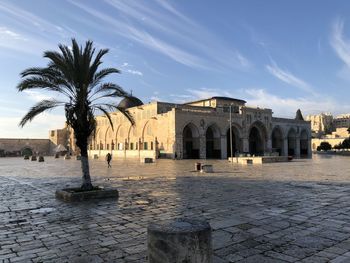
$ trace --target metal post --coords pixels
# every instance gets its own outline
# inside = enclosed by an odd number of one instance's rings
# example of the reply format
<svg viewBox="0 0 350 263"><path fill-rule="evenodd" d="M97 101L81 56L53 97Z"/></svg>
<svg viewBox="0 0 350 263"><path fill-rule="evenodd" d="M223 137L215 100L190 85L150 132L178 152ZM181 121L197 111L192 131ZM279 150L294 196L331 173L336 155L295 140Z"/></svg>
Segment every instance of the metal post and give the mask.
<svg viewBox="0 0 350 263"><path fill-rule="evenodd" d="M230 154L231 162L233 165L233 156L232 141L232 104L230 104Z"/></svg>

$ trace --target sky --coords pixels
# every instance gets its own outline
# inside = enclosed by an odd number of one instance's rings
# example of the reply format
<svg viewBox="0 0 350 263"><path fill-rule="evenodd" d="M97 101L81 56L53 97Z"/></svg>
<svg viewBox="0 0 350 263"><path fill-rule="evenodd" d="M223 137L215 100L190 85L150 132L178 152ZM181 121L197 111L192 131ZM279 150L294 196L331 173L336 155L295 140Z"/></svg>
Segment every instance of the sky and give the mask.
<svg viewBox="0 0 350 263"><path fill-rule="evenodd" d="M328 112L333 114L350 113L349 95L350 83L350 1L344 0L295 0L291 1L269 0L246 0L242 1L220 0L176 0L98 0L30 0L0 0L0 138L48 138L48 130L63 128L65 120L63 109L58 109L42 114L21 129L18 124L27 111L38 101L58 95L37 90L18 92L16 87L20 80L20 73L28 67L45 67L48 61L42 56L45 50L58 50L58 43L69 45L73 37L83 46L87 40L93 40L97 49L108 48L109 52L104 58L102 67L114 67L121 70L121 74L116 74L106 79L118 84L146 103L154 100L179 103L215 96L226 96L246 100L248 106L271 108L275 117L293 117L299 107L304 115Z"/></svg>

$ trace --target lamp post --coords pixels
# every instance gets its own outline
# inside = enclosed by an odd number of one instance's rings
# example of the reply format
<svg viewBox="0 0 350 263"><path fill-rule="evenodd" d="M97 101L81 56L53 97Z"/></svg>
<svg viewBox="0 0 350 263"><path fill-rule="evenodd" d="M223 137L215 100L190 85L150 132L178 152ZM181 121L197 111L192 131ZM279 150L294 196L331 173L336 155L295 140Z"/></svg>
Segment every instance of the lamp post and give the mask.
<svg viewBox="0 0 350 263"><path fill-rule="evenodd" d="M233 156L232 141L232 104L230 104L230 111L229 115L230 119L230 154L231 162L233 165Z"/></svg>

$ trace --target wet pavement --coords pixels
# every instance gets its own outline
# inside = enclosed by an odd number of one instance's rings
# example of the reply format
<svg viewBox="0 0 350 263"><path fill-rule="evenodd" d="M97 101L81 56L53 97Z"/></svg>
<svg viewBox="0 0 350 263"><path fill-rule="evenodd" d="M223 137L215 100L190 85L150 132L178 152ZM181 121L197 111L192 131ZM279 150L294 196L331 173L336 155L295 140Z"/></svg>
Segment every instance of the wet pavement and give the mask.
<svg viewBox="0 0 350 263"><path fill-rule="evenodd" d="M118 201L108 200L67 204L55 199L54 194L56 189L81 185L80 161L46 158L44 163L33 162L19 158L0 158L0 262L147 262L146 254L147 226L150 222L180 217L207 219L213 229L214 262L350 262L350 157L330 156L316 156L311 160L296 160L292 162L245 166L218 160L205 162L214 166L214 174L202 174L193 171L195 160L178 161L160 160L154 164L142 164L135 161L112 161L112 168L108 169L105 160L90 160L91 172L95 185L118 187L120 197Z"/></svg>

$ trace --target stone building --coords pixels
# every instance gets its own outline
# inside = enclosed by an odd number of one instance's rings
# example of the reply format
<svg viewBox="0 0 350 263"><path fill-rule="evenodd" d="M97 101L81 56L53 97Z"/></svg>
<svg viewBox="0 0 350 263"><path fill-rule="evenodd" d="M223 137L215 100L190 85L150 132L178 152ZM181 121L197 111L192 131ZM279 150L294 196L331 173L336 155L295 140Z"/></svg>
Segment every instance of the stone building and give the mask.
<svg viewBox="0 0 350 263"><path fill-rule="evenodd" d="M175 158L179 159L192 158L212 158L225 159L232 155L292 155L297 158L311 156L311 133L310 122L298 119L277 118L272 116L272 110L245 106L246 101L225 97L214 97L182 104L178 104L163 102L153 102L145 105L139 100L133 97L122 100L119 106L127 109L133 117L135 124L133 125L119 112L111 113L113 129L106 116L97 116L97 132L90 138L89 149L89 155L105 156L110 151L114 158L142 158L146 157L159 158ZM231 112L231 126L230 123L230 108Z"/></svg>
<svg viewBox="0 0 350 263"><path fill-rule="evenodd" d="M45 155L50 155L54 146L54 145L50 140L46 139L37 139L15 138L0 138L0 157L7 156L11 156L34 155L38 154Z"/></svg>
<svg viewBox="0 0 350 263"><path fill-rule="evenodd" d="M306 120L310 121L311 123L311 130L314 138L315 137L320 137L325 134L331 133L332 132L334 128L333 123L333 116L329 113L320 113L322 114L311 115L307 115Z"/></svg>

